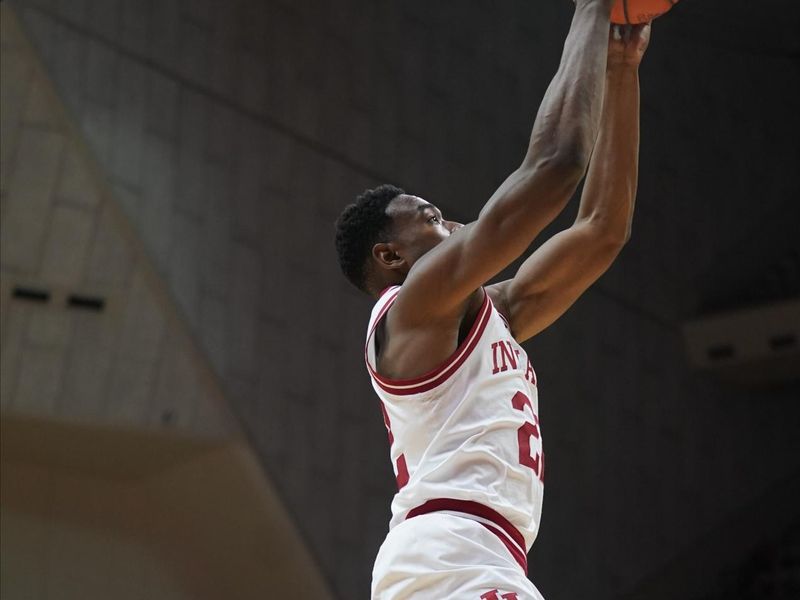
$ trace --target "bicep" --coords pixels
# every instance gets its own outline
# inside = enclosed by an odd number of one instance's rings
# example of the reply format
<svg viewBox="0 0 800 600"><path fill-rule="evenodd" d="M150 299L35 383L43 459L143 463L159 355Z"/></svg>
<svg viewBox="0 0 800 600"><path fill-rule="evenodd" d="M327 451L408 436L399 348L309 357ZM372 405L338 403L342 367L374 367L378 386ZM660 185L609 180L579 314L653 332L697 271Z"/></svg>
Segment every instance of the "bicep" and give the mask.
<svg viewBox="0 0 800 600"><path fill-rule="evenodd" d="M621 249L622 245L603 236L588 222L580 222L552 237L525 261L513 279L504 282L503 299L510 325L516 339L521 342L544 330L566 311L592 283L596 281L609 267Z"/></svg>
<svg viewBox="0 0 800 600"><path fill-rule="evenodd" d="M536 170L516 171L507 178L487 203L477 220L463 227L418 260L410 270L394 309L396 313L407 313L412 321L456 313L465 300L477 289L507 266L523 253L538 233L559 213L574 190L576 183L569 173L556 165Z"/></svg>

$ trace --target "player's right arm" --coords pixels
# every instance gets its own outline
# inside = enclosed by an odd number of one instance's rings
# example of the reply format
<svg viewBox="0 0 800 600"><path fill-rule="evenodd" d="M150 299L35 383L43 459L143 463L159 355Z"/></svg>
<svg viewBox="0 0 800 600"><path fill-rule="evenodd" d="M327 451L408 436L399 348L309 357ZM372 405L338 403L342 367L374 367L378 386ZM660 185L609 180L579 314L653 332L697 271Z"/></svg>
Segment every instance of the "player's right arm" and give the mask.
<svg viewBox="0 0 800 600"><path fill-rule="evenodd" d="M483 208L477 220L463 227L418 260L410 270L391 312L394 325L404 329L449 322L462 316L466 301L474 291L520 256L540 232L564 208L584 174L598 133L605 75L611 0L577 0L575 14L565 43L559 68L544 97L535 120L527 153L523 162L502 184Z"/></svg>

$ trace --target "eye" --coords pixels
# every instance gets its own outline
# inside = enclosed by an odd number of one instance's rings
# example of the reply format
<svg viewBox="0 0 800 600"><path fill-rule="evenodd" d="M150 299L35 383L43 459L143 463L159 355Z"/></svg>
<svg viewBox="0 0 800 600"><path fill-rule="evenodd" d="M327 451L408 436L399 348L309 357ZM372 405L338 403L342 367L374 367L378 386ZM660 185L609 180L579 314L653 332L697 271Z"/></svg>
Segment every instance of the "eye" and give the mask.
<svg viewBox="0 0 800 600"><path fill-rule="evenodd" d="M441 222L439 218L438 217L434 215L435 216L431 216L428 220L428 222L440 223Z"/></svg>

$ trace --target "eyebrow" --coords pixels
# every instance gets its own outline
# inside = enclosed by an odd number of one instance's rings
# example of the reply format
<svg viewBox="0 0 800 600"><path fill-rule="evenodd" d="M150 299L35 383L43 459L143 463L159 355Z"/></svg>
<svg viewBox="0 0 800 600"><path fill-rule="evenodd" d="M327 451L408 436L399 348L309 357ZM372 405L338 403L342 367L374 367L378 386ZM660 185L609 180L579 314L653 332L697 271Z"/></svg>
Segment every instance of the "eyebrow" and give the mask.
<svg viewBox="0 0 800 600"><path fill-rule="evenodd" d="M417 209L418 212L423 212L428 209L430 209L434 211L439 215L441 216L441 211L434 205L430 203L425 203L418 206Z"/></svg>

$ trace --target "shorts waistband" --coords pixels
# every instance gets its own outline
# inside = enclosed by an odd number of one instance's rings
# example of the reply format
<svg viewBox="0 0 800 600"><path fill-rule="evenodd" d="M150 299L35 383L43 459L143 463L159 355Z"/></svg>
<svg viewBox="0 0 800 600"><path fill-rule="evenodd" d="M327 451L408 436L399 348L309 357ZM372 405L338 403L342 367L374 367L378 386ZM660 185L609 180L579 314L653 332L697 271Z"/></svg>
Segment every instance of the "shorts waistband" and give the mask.
<svg viewBox="0 0 800 600"><path fill-rule="evenodd" d="M443 512L471 519L478 522L500 539L527 576L527 555L524 537L514 525L499 513L493 509L478 502L445 498L430 499L421 505L410 510L406 515L406 519L435 512Z"/></svg>

